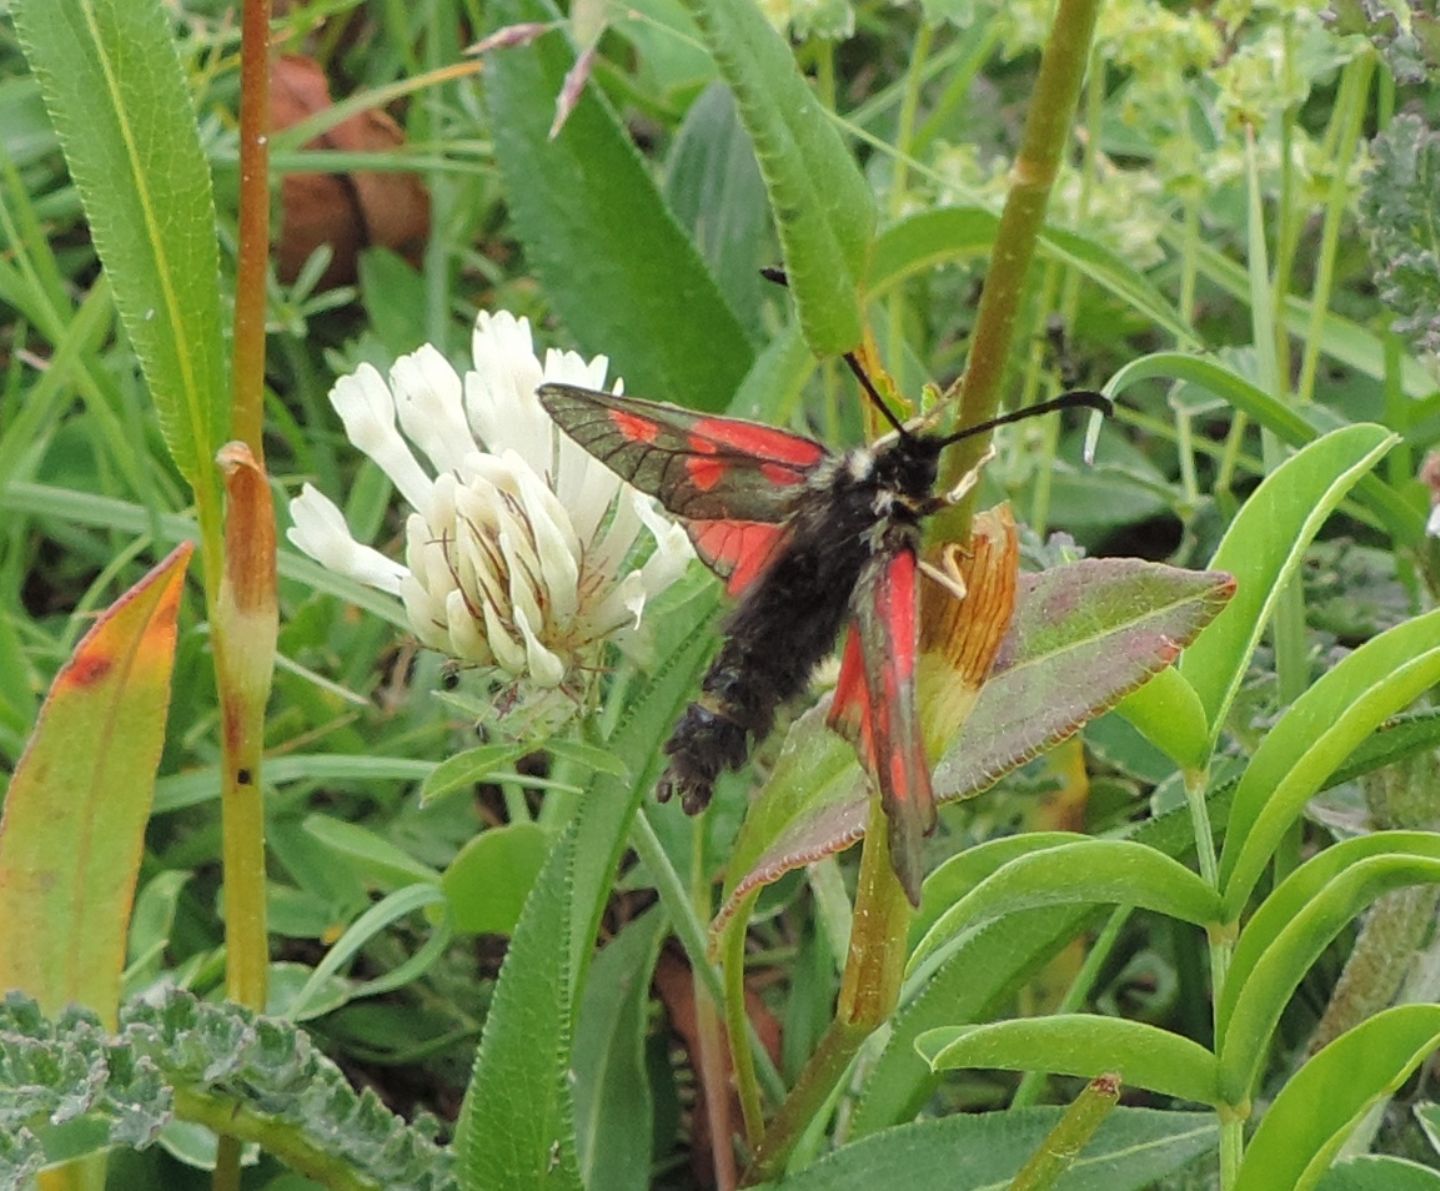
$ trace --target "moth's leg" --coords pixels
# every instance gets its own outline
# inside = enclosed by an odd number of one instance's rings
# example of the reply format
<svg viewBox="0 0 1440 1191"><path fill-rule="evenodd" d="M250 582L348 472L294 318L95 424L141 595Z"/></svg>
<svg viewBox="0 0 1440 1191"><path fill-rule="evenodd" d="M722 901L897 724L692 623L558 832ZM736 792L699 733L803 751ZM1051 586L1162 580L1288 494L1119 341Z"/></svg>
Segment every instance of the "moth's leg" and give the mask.
<svg viewBox="0 0 1440 1191"><path fill-rule="evenodd" d="M969 592L962 576L958 573L951 573L930 563L924 559L920 559L918 565L920 571L951 593L957 600L963 601Z"/></svg>
<svg viewBox="0 0 1440 1191"><path fill-rule="evenodd" d="M987 447L985 451L972 467L963 475L955 486L941 498L945 505L952 505L959 503L978 483L985 466L996 457L996 449L992 441Z"/></svg>
<svg viewBox="0 0 1440 1191"><path fill-rule="evenodd" d="M918 511L922 517L931 515L957 503L965 497L978 483L984 468L996 455L996 450L992 442L971 469L965 473L951 490L939 496L932 496L920 505Z"/></svg>

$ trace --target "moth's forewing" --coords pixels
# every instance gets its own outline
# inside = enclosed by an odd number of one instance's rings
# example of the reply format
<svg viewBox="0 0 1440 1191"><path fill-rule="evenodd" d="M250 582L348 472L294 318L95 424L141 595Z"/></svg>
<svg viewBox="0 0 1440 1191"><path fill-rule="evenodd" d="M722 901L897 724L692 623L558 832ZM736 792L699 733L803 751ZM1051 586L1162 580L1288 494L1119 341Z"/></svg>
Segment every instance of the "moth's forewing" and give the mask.
<svg viewBox="0 0 1440 1191"><path fill-rule="evenodd" d="M537 390L540 401L559 426L586 451L637 488L659 499L671 513L688 520L776 523L789 518L795 491L829 452L811 439L757 423L705 415L676 407L550 382Z"/></svg>
<svg viewBox="0 0 1440 1191"><path fill-rule="evenodd" d="M865 565L852 599L863 679L864 705L857 710L854 704L863 688L844 673L831 714L832 722L857 724L861 753L879 790L889 823L892 865L912 903L918 905L923 877L922 839L935 829L936 811L915 694L915 678L918 650L918 566L913 534L892 526L886 548L876 552ZM846 660L852 656L847 642Z"/></svg>

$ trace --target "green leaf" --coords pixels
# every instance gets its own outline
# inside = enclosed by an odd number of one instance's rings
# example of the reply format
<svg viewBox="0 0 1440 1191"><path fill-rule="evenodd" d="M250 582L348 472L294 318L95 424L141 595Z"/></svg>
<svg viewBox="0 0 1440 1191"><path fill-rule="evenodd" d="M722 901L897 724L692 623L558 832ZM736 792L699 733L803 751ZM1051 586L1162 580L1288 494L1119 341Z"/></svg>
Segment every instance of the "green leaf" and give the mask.
<svg viewBox="0 0 1440 1191"><path fill-rule="evenodd" d="M438 799L458 791L471 789L475 784L492 780L495 774L505 769L524 753L523 747L508 743L491 743L478 746L447 757L425 776L420 792L420 804L425 807Z"/></svg>
<svg viewBox="0 0 1440 1191"><path fill-rule="evenodd" d="M1001 1191L1039 1145L1043 1143L1060 1116L1060 1110L1046 1107L984 1113L964 1113L902 1126L842 1147L777 1185L787 1191L870 1191L895 1184L900 1171L907 1191ZM1216 1144L1217 1131L1212 1114L1168 1112L1122 1107L1111 1113L1057 1185L1062 1191L1145 1191L1209 1150Z"/></svg>
<svg viewBox="0 0 1440 1191"><path fill-rule="evenodd" d="M1096 910L1043 908L1014 915L962 941L952 956L917 989L902 996L902 1007L890 1024L890 1038L872 1065L851 1122L851 1136L859 1136L901 1121L921 1108L935 1080L914 1050L914 1039L928 1029L977 1021L1001 1011L1017 988L1072 937L1103 922L1105 913ZM1131 837L1176 858L1193 850L1193 828L1187 807L1178 808L1135 826ZM1218 831L1226 822L1234 786L1224 785L1207 796L1208 812ZM995 859L1008 859L998 839L976 851L995 849ZM949 863L963 866L964 853ZM922 899L922 916L929 903Z"/></svg>
<svg viewBox="0 0 1440 1191"><path fill-rule="evenodd" d="M1342 841L1327 848L1294 870L1275 888L1249 919L1236 942L1227 971L1226 982L1216 1008L1217 1034L1224 1038L1239 992L1247 985L1252 970L1288 926L1343 873L1362 860L1378 856L1406 856L1440 860L1440 834L1420 831L1380 831Z"/></svg>
<svg viewBox="0 0 1440 1191"><path fill-rule="evenodd" d="M525 901L540 872L545 859L547 838L545 830L533 822L519 822L484 830L464 846L443 874L442 886L449 901L455 928L464 933L488 933L510 935L515 929Z"/></svg>
<svg viewBox="0 0 1440 1191"><path fill-rule="evenodd" d="M932 786L941 801L978 794L1011 770L1069 736L1162 668L1221 608L1232 587L1228 575L1188 571L1133 559L1094 559L1022 577L1012 624L972 714L935 767ZM795 724L767 785L751 807L732 854L719 926L749 890L778 879L784 872L847 847L863 836L868 793L850 745L824 727L826 701Z"/></svg>
<svg viewBox="0 0 1440 1191"><path fill-rule="evenodd" d="M665 926L663 915L654 908L625 926L594 960L580 1012L574 1051L575 1103L581 1169L586 1191L644 1191L651 1186L654 1105L645 1060L650 980Z"/></svg>
<svg viewBox="0 0 1440 1191"><path fill-rule="evenodd" d="M667 159L665 196L672 210L691 236L729 304L752 333L759 333L762 308L760 267L774 263L774 239L771 233L764 183L756 163L753 145L738 115L731 91L717 82L708 87L690 107L676 135Z"/></svg>
<svg viewBox="0 0 1440 1191"><path fill-rule="evenodd" d="M601 773L624 780L631 776L625 763L608 749L573 739L553 739L546 742L545 748L552 756L566 760L594 773Z"/></svg>
<svg viewBox="0 0 1440 1191"><path fill-rule="evenodd" d="M178 467L197 490L213 490L213 456L227 435L228 409L224 379L216 221L208 166L200 144L194 111L170 31L170 16L160 0L18 0L10 6L18 37L36 77L86 212L90 234L108 274L115 302L154 399L161 429Z"/></svg>
<svg viewBox="0 0 1440 1191"><path fill-rule="evenodd" d="M72 1001L88 1006L112 1022L117 1009L129 922L156 773L164 740L176 639L176 619L191 547L175 549L99 618L57 674L29 742L6 791L0 839L0 989L23 989L51 1013Z"/></svg>
<svg viewBox="0 0 1440 1191"><path fill-rule="evenodd" d="M986 922L1022 910L1041 906L1114 903L1150 909L1202 926L1218 920L1220 904L1217 892L1195 873L1155 849L1132 841L1095 839L1070 842L1013 859L948 908L914 949L907 968L908 976L935 951Z"/></svg>
<svg viewBox="0 0 1440 1191"><path fill-rule="evenodd" d="M417 882L434 885L440 880L440 874L379 835L360 825L313 813L305 818L303 826L306 833L345 861L363 882L387 891Z"/></svg>
<svg viewBox="0 0 1440 1191"><path fill-rule="evenodd" d="M1375 1103L1394 1092L1420 1063L1440 1045L1440 1005L1404 1005L1385 1010L1341 1036L1310 1060L1286 1083L1267 1111L1246 1151L1234 1191L1271 1191L1280 1187L1302 1190L1315 1186L1347 1137Z"/></svg>
<svg viewBox="0 0 1440 1191"><path fill-rule="evenodd" d="M1398 316L1392 329L1419 350L1440 356L1440 199L1440 136L1415 113L1400 113L1370 143L1373 166L1367 174L1358 202L1358 213L1369 240L1379 298Z"/></svg>
<svg viewBox="0 0 1440 1191"><path fill-rule="evenodd" d="M1146 1088L1182 1099L1219 1106L1216 1057L1194 1041L1144 1023L1087 1014L1059 1014L1040 1018L1017 1019L981 1025L954 1026L930 1031L916 1039L916 1047L934 1070L985 1067L1075 1075L1090 1078L1114 1071L1127 1086Z"/></svg>
<svg viewBox="0 0 1440 1191"><path fill-rule="evenodd" d="M456 1132L455 1155L463 1187L474 1189L582 1188L576 1157L572 1090L569 1078L573 986L570 948L560 943L569 935L576 833L573 823L555 843L526 904L499 975Z"/></svg>
<svg viewBox="0 0 1440 1191"><path fill-rule="evenodd" d="M1228 528L1210 564L1211 568L1235 575L1237 594L1204 633L1186 650L1179 664L1180 673L1193 687L1206 714L1211 742L1218 738L1232 702L1280 594L1301 563L1309 543L1347 492L1399 439L1381 426L1362 424L1333 431L1301 450L1274 470L1249 497Z"/></svg>
<svg viewBox="0 0 1440 1191"><path fill-rule="evenodd" d="M934 209L914 214L886 228L877 238L869 275L868 297L873 299L907 278L944 264L990 252L999 226L999 216L982 207L962 206ZM1142 274L1105 247L1077 233L1047 225L1041 233L1037 247L1044 257L1072 268L1184 343L1198 339L1166 297Z"/></svg>
<svg viewBox="0 0 1440 1191"><path fill-rule="evenodd" d="M559 28L528 46L506 48L487 55L483 87L495 157L504 178L506 205L530 265L575 341L588 354L607 354L629 390L707 410L724 410L749 367L754 354L743 328L696 250L665 205L641 156L597 87L589 86L557 138L548 139L556 99L574 55ZM549 0L498 0L486 8L493 26L558 20Z"/></svg>
<svg viewBox="0 0 1440 1191"><path fill-rule="evenodd" d="M733 93L756 152L778 230L789 283L807 341L818 355L837 354L860 346L863 329L859 287L864 278L876 220L875 203L866 182L825 111L798 70L792 52L752 0L685 0Z"/></svg>
<svg viewBox="0 0 1440 1191"><path fill-rule="evenodd" d="M1147 683L1120 702L1115 710L1147 740L1161 750L1183 770L1200 771L1207 763L1211 752L1206 713L1195 690L1176 666L1170 666L1160 671Z"/></svg>
<svg viewBox="0 0 1440 1191"><path fill-rule="evenodd" d="M339 972L363 948L391 924L415 912L443 904L446 894L432 881L423 881L394 891L367 908L332 946L290 1002L282 1008L269 1008L269 1012L283 1015L298 1021L317 1016L326 1011L316 1004L327 984L334 985ZM448 922L442 919L424 948L402 964L374 980L359 984L344 983L348 986L338 1003L391 990L418 976L448 943L451 936Z"/></svg>
<svg viewBox="0 0 1440 1191"><path fill-rule="evenodd" d="M1227 922L1236 920L1270 857L1289 826L1328 777L1373 730L1440 680L1440 610L1396 626L1362 645L1325 674L1290 707L1257 748L1239 784L1221 858L1220 873Z"/></svg>
<svg viewBox="0 0 1440 1191"><path fill-rule="evenodd" d="M1322 350L1331 358L1377 381L1382 381L1386 378L1385 348L1380 335L1332 311L1324 312L1321 328ZM1201 274L1242 302L1249 300L1250 285L1245 267L1204 242L1193 245L1194 255ZM1423 398L1435 393L1435 381L1416 359L1406 356L1399 363L1403 391L1411 398ZM1312 305L1308 299L1292 294L1285 299L1284 325L1295 336L1303 338L1310 334Z"/></svg>
<svg viewBox="0 0 1440 1191"><path fill-rule="evenodd" d="M949 908L1014 859L1091 838L1080 833L1055 831L1034 831L994 838L960 851L943 862L927 877L922 888L921 903L910 925L909 938L912 951L917 942L932 929Z"/></svg>
<svg viewBox="0 0 1440 1191"><path fill-rule="evenodd" d="M1408 854L1384 854L1356 859L1327 883L1274 934L1274 940L1254 961L1231 1001L1227 981L1226 998L1233 1006L1227 1017L1219 1049L1222 1090L1229 1104L1238 1105L1250 1096L1269 1052L1269 1043L1287 1002L1311 966L1346 925L1381 895L1407 885L1440 883L1440 857Z"/></svg>
<svg viewBox="0 0 1440 1191"><path fill-rule="evenodd" d="M447 1191L455 1187L449 1150L434 1143L436 1122L423 1116L410 1126L384 1107L371 1089L358 1094L335 1064L317 1052L307 1033L293 1024L257 1015L232 1003L209 1004L171 987L154 1004L145 999L124 1006L118 1035L107 1035L94 1015L72 1006L50 1023L29 999L11 993L0 1005L0 1185L19 1185L15 1170L113 1145L141 1148L154 1143L171 1117L223 1132L242 1141L261 1141L271 1155L331 1187L383 1187L395 1191ZM87 1131L88 1146L72 1134L76 1126Z"/></svg>
<svg viewBox="0 0 1440 1191"><path fill-rule="evenodd" d="M1321 433L1297 412L1214 359L1174 352L1160 352L1139 358L1119 370L1107 384L1107 392L1116 396L1140 381L1157 378L1182 379L1215 394L1293 447L1303 447L1321 438ZM1371 509L1401 543L1412 545L1423 540L1425 513L1409 503L1377 476L1361 476L1356 485L1356 496Z"/></svg>
<svg viewBox="0 0 1440 1191"><path fill-rule="evenodd" d="M1387 1155L1363 1155L1332 1166L1318 1184L1320 1191L1440 1191L1440 1172L1408 1160Z"/></svg>

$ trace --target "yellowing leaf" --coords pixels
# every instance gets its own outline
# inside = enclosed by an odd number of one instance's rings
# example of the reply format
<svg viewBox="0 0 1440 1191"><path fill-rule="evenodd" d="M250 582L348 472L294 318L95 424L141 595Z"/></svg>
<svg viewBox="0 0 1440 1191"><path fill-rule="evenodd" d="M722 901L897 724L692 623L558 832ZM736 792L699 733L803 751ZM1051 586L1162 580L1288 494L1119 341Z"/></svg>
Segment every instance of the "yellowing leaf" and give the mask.
<svg viewBox="0 0 1440 1191"><path fill-rule="evenodd" d="M176 637L176 615L191 544L178 547L98 619L56 677L10 785L0 823L0 989L22 988L51 1015L73 1000L94 1009L112 1026L117 1008L127 929L164 734Z"/></svg>

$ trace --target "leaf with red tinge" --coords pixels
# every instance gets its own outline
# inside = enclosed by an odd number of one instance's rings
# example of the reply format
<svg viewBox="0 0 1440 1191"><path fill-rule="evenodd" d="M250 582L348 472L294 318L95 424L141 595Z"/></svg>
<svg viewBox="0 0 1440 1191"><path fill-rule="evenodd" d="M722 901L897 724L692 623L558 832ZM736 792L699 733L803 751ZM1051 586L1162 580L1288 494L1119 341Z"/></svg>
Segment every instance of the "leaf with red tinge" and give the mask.
<svg viewBox="0 0 1440 1191"><path fill-rule="evenodd" d="M1136 559L1092 559L1021 578L1015 618L972 713L934 770L933 787L940 802L977 795L1007 773L1077 731L1171 662L1223 607L1235 588L1231 576L1218 572L1194 572ZM752 806L734 850L723 905L713 928L718 930L748 891L777 880L786 872L846 848L863 836L867 809L866 787L847 744L822 727L827 700L795 725L768 784Z"/></svg>
<svg viewBox="0 0 1440 1191"><path fill-rule="evenodd" d="M0 989L22 988L51 1015L73 1000L94 1009L112 1026L117 1008L129 918L164 734L176 640L176 616L191 545L183 543L98 619L56 677L33 734L11 782L0 822Z"/></svg>

